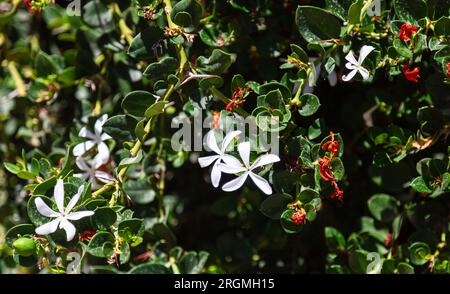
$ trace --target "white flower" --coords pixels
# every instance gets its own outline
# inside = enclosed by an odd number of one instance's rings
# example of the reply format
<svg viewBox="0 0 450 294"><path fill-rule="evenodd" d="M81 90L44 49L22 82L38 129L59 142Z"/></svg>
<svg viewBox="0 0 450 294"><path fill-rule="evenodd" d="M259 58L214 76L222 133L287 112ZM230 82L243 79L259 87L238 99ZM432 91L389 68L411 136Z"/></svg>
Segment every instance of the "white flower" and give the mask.
<svg viewBox="0 0 450 294"><path fill-rule="evenodd" d="M349 52L345 58L348 61L345 66L348 69L352 71L347 75L344 75L342 78L343 81L348 81L352 79L358 71L360 73L363 78L363 80L367 80L369 77L369 71L363 67L362 66L363 63L366 58L375 48L371 46L365 45L360 49L360 53L359 58L357 61L352 50Z"/></svg>
<svg viewBox="0 0 450 294"><path fill-rule="evenodd" d="M76 145L73 150L73 155L77 157L81 156L91 149L97 145L98 154L96 156L97 160L99 160L103 163L105 163L109 160L110 152L107 145L103 142L112 138L107 134L102 132L102 128L108 117L107 113L96 120L94 133L90 132L85 126L80 131L78 136L82 137L90 139L82 143Z"/></svg>
<svg viewBox="0 0 450 294"><path fill-rule="evenodd" d="M239 160L232 156L224 153L235 137L242 133L239 131L233 131L227 134L223 140L219 149L213 129L206 136L206 144L211 150L217 154L217 155L202 157L198 158L198 162L202 168L206 167L214 163L211 172L211 181L214 187L218 187L220 180L221 176L221 172L219 166L222 161L234 165L240 164Z"/></svg>
<svg viewBox="0 0 450 294"><path fill-rule="evenodd" d="M264 193L268 195L272 194L272 189L270 185L267 180L253 172L253 170L262 166L276 162L280 161L280 159L277 155L271 154L266 154L259 157L250 165L249 158L250 160L250 142L243 142L238 145L238 149L239 153L244 165L239 162L239 164L234 164L234 162L227 162L224 164L220 164L220 168L222 172L233 174L242 173L239 177L223 185L222 190L229 192L234 191L240 188L244 183L249 176L259 189L261 189Z"/></svg>
<svg viewBox="0 0 450 294"><path fill-rule="evenodd" d="M97 169L104 164L101 160L95 158L90 162L81 157L76 157L76 164L83 173L74 174L74 176L87 180L89 179L92 180L92 189L96 189L97 185L97 180L103 183L111 182L114 178L109 174L105 172Z"/></svg>
<svg viewBox="0 0 450 294"><path fill-rule="evenodd" d="M76 232L76 227L68 220L74 221L88 216L92 216L95 212L91 211L87 211L71 212L78 201L84 189L83 184L78 190L78 191L69 202L64 210L64 184L62 179L58 179L54 191L54 197L59 213L53 210L44 202L42 198L38 197L35 200L36 207L40 214L55 219L35 229L35 232L40 235L47 235L55 232L58 228L64 229L66 233L67 241L71 241L74 237Z"/></svg>

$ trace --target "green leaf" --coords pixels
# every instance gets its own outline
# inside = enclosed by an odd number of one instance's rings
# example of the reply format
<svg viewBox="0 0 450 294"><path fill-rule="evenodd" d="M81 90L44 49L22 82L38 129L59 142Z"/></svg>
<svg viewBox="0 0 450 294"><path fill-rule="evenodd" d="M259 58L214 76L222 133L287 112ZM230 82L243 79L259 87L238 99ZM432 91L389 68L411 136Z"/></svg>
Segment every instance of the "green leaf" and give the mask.
<svg viewBox="0 0 450 294"><path fill-rule="evenodd" d="M171 13L171 16L175 24L185 27L194 26L194 27L198 25L203 14L203 9L202 5L195 0L182 0L177 3L174 6Z"/></svg>
<svg viewBox="0 0 450 294"><path fill-rule="evenodd" d="M172 247L176 242L176 238L172 231L165 224L161 223L157 223L153 226L152 230L156 237L163 241L168 247Z"/></svg>
<svg viewBox="0 0 450 294"><path fill-rule="evenodd" d="M324 65L325 69L326 70L328 74L330 74L334 71L336 64L336 62L334 58L330 57L329 57L325 63Z"/></svg>
<svg viewBox="0 0 450 294"><path fill-rule="evenodd" d="M18 174L21 170L22 169L18 166L12 163L4 162L4 167L10 172L14 174Z"/></svg>
<svg viewBox="0 0 450 294"><path fill-rule="evenodd" d="M15 226L8 230L4 237L5 243L10 247L12 247L12 243L19 237L24 236L31 236L35 234L35 229L33 225L29 224L20 224Z"/></svg>
<svg viewBox="0 0 450 294"><path fill-rule="evenodd" d="M119 223L118 228L119 236L123 238L126 242L132 243L134 244L131 244L133 247L139 244L142 240L136 237L140 237L144 233L144 229L143 220L141 219L129 219L123 221Z"/></svg>
<svg viewBox="0 0 450 294"><path fill-rule="evenodd" d="M110 233L101 231L96 234L93 237L90 241L87 247L87 252L92 255L96 257L105 258L112 256L115 240L114 236Z"/></svg>
<svg viewBox="0 0 450 294"><path fill-rule="evenodd" d="M147 180L142 179L140 180L127 180L124 185L124 190L130 197L132 201L138 204L146 204L151 203L154 199L156 195L154 188Z"/></svg>
<svg viewBox="0 0 450 294"><path fill-rule="evenodd" d="M420 176L416 178L410 183L410 186L418 192L423 193L431 193L432 191L428 186L422 176Z"/></svg>
<svg viewBox="0 0 450 294"><path fill-rule="evenodd" d="M338 181L342 180L344 178L345 174L345 169L343 164L340 158L336 157L334 157L331 161L331 163L330 163L333 173L334 178Z"/></svg>
<svg viewBox="0 0 450 294"><path fill-rule="evenodd" d="M322 134L325 130L325 123L323 119L322 118L318 118L309 126L308 131L308 139L313 140L321 136Z"/></svg>
<svg viewBox="0 0 450 294"><path fill-rule="evenodd" d="M33 195L44 195L48 190L52 188L56 185L57 178L58 177L54 176L50 178L49 178L44 181L40 183L35 187L33 191Z"/></svg>
<svg viewBox="0 0 450 294"><path fill-rule="evenodd" d="M413 53L403 41L398 39L395 39L393 42L393 46L399 55L400 55L408 59L412 58L413 54Z"/></svg>
<svg viewBox="0 0 450 294"><path fill-rule="evenodd" d="M280 219L283 230L287 233L292 234L299 232L303 227L302 225L298 225L291 220L291 217L294 212L295 214L295 211L293 210L285 210L282 214Z"/></svg>
<svg viewBox="0 0 450 294"><path fill-rule="evenodd" d="M353 0L325 0L327 11L329 11L335 15L338 16L344 20L347 19L347 13L351 4L352 4Z"/></svg>
<svg viewBox="0 0 450 294"><path fill-rule="evenodd" d="M169 74L174 74L177 70L179 65L177 60L175 58L171 57L164 57L164 58L157 62L150 64L145 70L143 74L149 79L152 80L158 80L165 79L167 78Z"/></svg>
<svg viewBox="0 0 450 294"><path fill-rule="evenodd" d="M349 24L353 25L360 24L362 19L361 18L361 11L364 4L364 0L357 0L349 7L348 16L348 20Z"/></svg>
<svg viewBox="0 0 450 294"><path fill-rule="evenodd" d="M443 16L437 20L434 26L434 30L437 36L449 36L450 34L450 19L449 17L445 17Z"/></svg>
<svg viewBox="0 0 450 294"><path fill-rule="evenodd" d="M314 42L322 40L334 39L339 37L340 35L341 22L337 17L323 9L317 7L309 6L298 6L296 13L296 17L295 21L302 37L308 42Z"/></svg>
<svg viewBox="0 0 450 294"><path fill-rule="evenodd" d="M332 227L325 227L325 233L326 243L329 248L334 249L345 249L346 245L346 241L344 237L341 232L336 229Z"/></svg>
<svg viewBox="0 0 450 294"><path fill-rule="evenodd" d="M318 192L312 189L308 188L305 188L307 189L303 189L297 196L297 199L303 203L307 203L311 201L312 199L319 198L320 196Z"/></svg>
<svg viewBox="0 0 450 294"><path fill-rule="evenodd" d="M274 172L274 174L272 178L273 179L273 183L275 190L276 190L283 193L287 193L291 192L294 188L295 182L297 178L295 174L290 172L286 170L281 170L283 171L278 171Z"/></svg>
<svg viewBox="0 0 450 294"><path fill-rule="evenodd" d="M90 26L94 27L105 26L111 22L113 18L113 11L111 10L104 4L100 0L88 1L83 7L82 20Z"/></svg>
<svg viewBox="0 0 450 294"><path fill-rule="evenodd" d="M46 77L53 74L57 74L58 72L57 67L51 56L48 55L44 52L40 51L37 55L35 61L35 68L39 77Z"/></svg>
<svg viewBox="0 0 450 294"><path fill-rule="evenodd" d="M105 132L115 139L120 140L126 141L130 141L134 139L134 131L137 121L133 118L129 116L125 115L117 115L110 118L104 123L103 127L103 131Z"/></svg>
<svg viewBox="0 0 450 294"><path fill-rule="evenodd" d="M295 44L290 44L290 47L293 53L295 53L300 61L304 62L306 65L309 61L309 58L306 52L299 46Z"/></svg>
<svg viewBox="0 0 450 294"><path fill-rule="evenodd" d="M209 255L209 253L202 251L197 254L196 252L190 252L182 256L179 263L180 272L183 274L197 274L201 272L205 265Z"/></svg>
<svg viewBox="0 0 450 294"><path fill-rule="evenodd" d="M388 223L392 221L398 212L398 201L390 195L384 194L374 194L368 201L368 207L373 216L379 221Z"/></svg>
<svg viewBox="0 0 450 294"><path fill-rule="evenodd" d="M143 30L133 38L133 39L128 50L128 54L132 57L138 59L145 59L155 57L157 57L158 51L158 46L160 46L159 42L164 39L164 33L159 27L155 26L151 26Z"/></svg>
<svg viewBox="0 0 450 294"><path fill-rule="evenodd" d="M143 117L147 108L152 105L155 101L155 97L149 92L145 91L133 91L126 95L122 102L122 108L130 114L139 117Z"/></svg>
<svg viewBox="0 0 450 294"><path fill-rule="evenodd" d="M171 271L163 265L154 263L148 263L146 264L142 264L134 267L127 273L132 274L171 274Z"/></svg>
<svg viewBox="0 0 450 294"><path fill-rule="evenodd" d="M404 262L402 262L398 264L397 269L399 274L414 274L414 268L410 265Z"/></svg>
<svg viewBox="0 0 450 294"><path fill-rule="evenodd" d="M421 0L393 0L393 4L394 10L398 18L403 21L412 24L416 24L419 19L426 17L427 13L427 6L425 2Z"/></svg>
<svg viewBox="0 0 450 294"><path fill-rule="evenodd" d="M145 112L145 116L148 120L149 119L154 116L158 115L164 112L164 109L167 104L167 102L163 101L158 101L149 107Z"/></svg>
<svg viewBox="0 0 450 294"><path fill-rule="evenodd" d="M357 250L355 251L351 251L349 255L349 265L353 272L355 273L362 274L366 274L369 263L367 259L367 254L365 251L361 250Z"/></svg>
<svg viewBox="0 0 450 294"><path fill-rule="evenodd" d="M431 252L430 248L427 243L421 242L416 242L412 244L408 247L408 248L411 260L411 262L415 265L422 265L428 262L431 258Z"/></svg>
<svg viewBox="0 0 450 294"><path fill-rule="evenodd" d="M232 63L231 54L225 52L219 49L213 49L211 56L207 58L201 55L197 60L196 64L199 70L207 74L214 74L218 75L226 72Z"/></svg>
<svg viewBox="0 0 450 294"><path fill-rule="evenodd" d="M93 225L97 227L100 230L109 230L110 226L114 224L117 218L117 216L116 212L112 209L108 207L100 207L95 210L95 213L92 217L92 221Z"/></svg>
<svg viewBox="0 0 450 294"><path fill-rule="evenodd" d="M29 218L33 224L37 227L49 222L51 219L42 215L37 209L35 203L35 199L39 197L50 207L52 207L53 201L47 197L45 196L33 196L28 200L27 207L27 213Z"/></svg>
<svg viewBox="0 0 450 294"><path fill-rule="evenodd" d="M305 116L310 116L317 112L321 104L317 96L313 94L307 93L309 94L305 94L300 97L300 107L299 111L300 115Z"/></svg>
<svg viewBox="0 0 450 294"><path fill-rule="evenodd" d="M272 219L280 219L281 216L283 212L287 209L287 205L293 200L291 196L287 194L283 193L284 194L276 194L268 196L265 200L261 203L260 210L264 215Z"/></svg>

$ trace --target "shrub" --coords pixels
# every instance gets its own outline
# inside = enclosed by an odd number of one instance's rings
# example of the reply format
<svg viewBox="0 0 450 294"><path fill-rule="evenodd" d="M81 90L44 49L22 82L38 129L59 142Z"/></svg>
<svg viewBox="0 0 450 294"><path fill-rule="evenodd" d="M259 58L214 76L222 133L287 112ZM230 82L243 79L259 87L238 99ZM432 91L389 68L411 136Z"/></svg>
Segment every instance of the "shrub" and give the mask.
<svg viewBox="0 0 450 294"><path fill-rule="evenodd" d="M449 191L450 37L449 1L407 0L285 1L226 1L168 0L98 1L57 3L47 0L0 2L0 40L2 63L0 79L0 157L0 272L87 273L229 273L233 272L422 273L450 273L447 234L449 230ZM245 123L247 128L231 129L228 123Z"/></svg>

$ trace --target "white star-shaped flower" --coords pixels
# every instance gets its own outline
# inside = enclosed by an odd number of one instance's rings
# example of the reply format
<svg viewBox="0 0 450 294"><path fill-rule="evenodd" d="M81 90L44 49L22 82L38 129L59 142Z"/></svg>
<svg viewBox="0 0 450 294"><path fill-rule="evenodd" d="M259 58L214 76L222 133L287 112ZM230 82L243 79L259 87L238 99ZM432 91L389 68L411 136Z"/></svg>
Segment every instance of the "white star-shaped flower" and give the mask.
<svg viewBox="0 0 450 294"><path fill-rule="evenodd" d="M221 177L221 172L219 166L220 163L225 162L234 165L240 164L238 160L234 157L225 153L228 147L235 137L241 134L241 131L233 131L227 134L223 140L219 149L213 129L212 129L206 136L206 144L211 150L217 154L217 155L202 157L198 158L198 162L202 168L206 167L214 163L211 172L211 181L214 187L218 187Z"/></svg>
<svg viewBox="0 0 450 294"><path fill-rule="evenodd" d="M82 172L73 175L88 181L88 179L92 180L92 189L97 189L97 181L104 183L110 182L115 179L109 174L103 171L97 170L105 163L96 158L92 159L90 162L86 160L82 157L76 157L76 164Z"/></svg>
<svg viewBox="0 0 450 294"><path fill-rule="evenodd" d="M375 49L374 47L366 45L364 45L360 50L360 54L358 60L356 60L354 53L352 50L347 54L345 58L348 62L344 65L347 69L352 70L347 74L349 75L344 75L342 78L343 81L348 81L352 79L356 74L358 72L360 73L363 78L363 80L367 80L369 77L369 71L365 68L362 65L367 56Z"/></svg>
<svg viewBox="0 0 450 294"><path fill-rule="evenodd" d="M84 155L87 151L91 149L95 146L97 146L98 153L96 156L97 160L99 160L103 163L105 163L109 160L110 154L109 149L107 145L104 141L112 138L109 135L103 132L103 125L106 121L109 115L105 114L95 121L94 134L85 127L82 128L79 133L80 137L88 138L88 140L82 143L76 145L73 150L73 156L78 157Z"/></svg>
<svg viewBox="0 0 450 294"><path fill-rule="evenodd" d="M243 173L238 177L223 185L222 190L229 192L234 191L240 188L244 184L248 177L250 177L257 187L262 190L265 194L269 195L272 194L272 189L270 185L267 180L252 171L265 165L273 163L280 161L280 159L277 155L271 154L266 154L259 157L250 165L250 142L243 142L238 145L239 154L244 164L239 162L239 164L235 164L236 161L231 162L225 162L225 164L220 164L221 171L227 173L234 174Z"/></svg>
<svg viewBox="0 0 450 294"><path fill-rule="evenodd" d="M35 232L40 235L47 235L55 232L59 228L65 230L67 241L71 241L74 237L76 232L75 226L69 221L73 221L93 215L95 211L83 211L71 212L78 201L84 189L84 184L79 188L77 193L72 198L64 210L64 184L62 179L58 179L54 190L54 198L58 209L58 213L53 210L44 202L42 198L38 197L35 200L35 204L38 211L41 215L55 219L36 228Z"/></svg>

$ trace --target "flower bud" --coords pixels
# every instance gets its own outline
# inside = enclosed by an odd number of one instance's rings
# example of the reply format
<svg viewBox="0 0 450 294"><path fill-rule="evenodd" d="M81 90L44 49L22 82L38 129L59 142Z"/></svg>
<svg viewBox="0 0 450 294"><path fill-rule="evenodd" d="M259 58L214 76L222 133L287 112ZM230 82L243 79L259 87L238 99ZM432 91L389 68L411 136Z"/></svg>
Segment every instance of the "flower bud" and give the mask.
<svg viewBox="0 0 450 294"><path fill-rule="evenodd" d="M29 256L35 253L36 248L36 244L34 240L27 238L22 237L18 239L12 244L14 248L16 253L23 256Z"/></svg>

